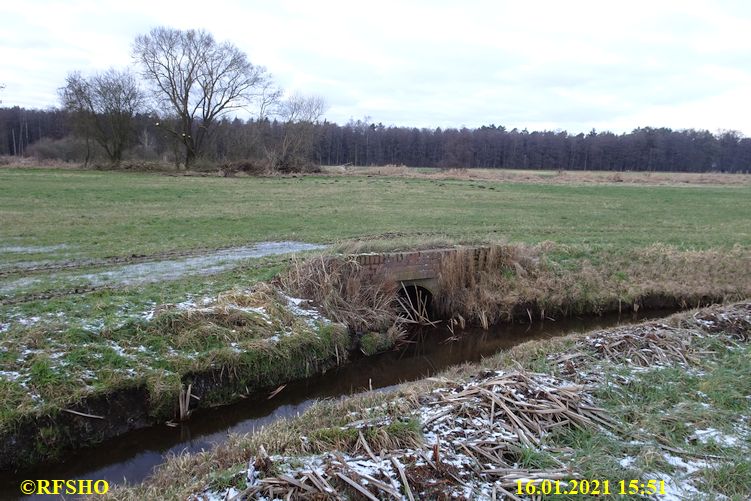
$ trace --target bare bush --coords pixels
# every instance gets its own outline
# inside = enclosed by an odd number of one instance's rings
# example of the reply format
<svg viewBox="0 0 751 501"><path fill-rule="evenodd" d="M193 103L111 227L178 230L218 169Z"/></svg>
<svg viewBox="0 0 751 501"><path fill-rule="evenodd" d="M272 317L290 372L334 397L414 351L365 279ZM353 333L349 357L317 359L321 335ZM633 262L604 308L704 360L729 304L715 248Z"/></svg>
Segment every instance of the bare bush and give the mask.
<svg viewBox="0 0 751 501"><path fill-rule="evenodd" d="M87 146L84 139L69 136L58 140L47 138L43 138L30 145L27 150L27 154L32 157L39 160L61 160L67 162L81 162L85 161L87 154L91 157L98 157L101 153L98 147Z"/></svg>
<svg viewBox="0 0 751 501"><path fill-rule="evenodd" d="M325 101L319 96L304 96L300 94L294 94L278 105L277 114L284 123L283 132L280 139L266 147L267 158L274 169L284 172L290 172L310 170L312 153L320 131L317 122L324 113L326 106Z"/></svg>
<svg viewBox="0 0 751 501"><path fill-rule="evenodd" d="M142 110L144 103L144 96L134 75L128 71L119 71L112 69L86 78L76 72L68 75L65 86L59 90L60 96L64 107L71 112L75 120L77 130L85 139L87 147L90 138L105 152L111 163L117 165L122 161L125 150L136 143L137 139L133 123L135 114ZM85 159L86 164L89 159L88 154Z"/></svg>

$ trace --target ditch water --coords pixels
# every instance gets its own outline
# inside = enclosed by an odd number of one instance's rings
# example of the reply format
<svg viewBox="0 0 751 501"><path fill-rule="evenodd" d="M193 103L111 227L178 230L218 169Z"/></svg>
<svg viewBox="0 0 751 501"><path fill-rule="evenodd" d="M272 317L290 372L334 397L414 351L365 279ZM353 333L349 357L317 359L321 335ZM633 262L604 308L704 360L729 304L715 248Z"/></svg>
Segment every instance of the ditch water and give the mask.
<svg viewBox="0 0 751 501"><path fill-rule="evenodd" d="M131 432L93 447L69 453L62 461L11 474L0 473L0 499L34 499L28 496L20 496L19 485L24 479L81 479L106 480L111 484L142 482L168 455L207 449L224 441L229 433L250 433L281 418L297 416L319 399L339 398L370 389L385 391L401 383L428 377L453 365L476 361L529 340L553 338L577 331L582 332L657 318L671 314L675 310L654 310L634 314L568 319L527 324L502 324L487 330L472 328L457 332L457 339L445 328L430 329L417 335L416 342L401 350L355 360L349 365L332 370L322 375L290 383L270 400L267 393L249 398L233 405L196 411L189 421L176 428L159 425Z"/></svg>

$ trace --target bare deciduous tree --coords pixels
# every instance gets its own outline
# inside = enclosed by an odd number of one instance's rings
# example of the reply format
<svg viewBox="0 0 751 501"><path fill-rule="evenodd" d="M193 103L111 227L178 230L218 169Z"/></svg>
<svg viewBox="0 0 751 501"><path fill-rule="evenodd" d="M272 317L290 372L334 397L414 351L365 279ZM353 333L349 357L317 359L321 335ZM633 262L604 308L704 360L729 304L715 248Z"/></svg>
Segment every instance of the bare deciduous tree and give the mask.
<svg viewBox="0 0 751 501"><path fill-rule="evenodd" d="M111 69L86 78L76 71L68 75L65 86L58 90L64 107L71 112L75 119L77 128L84 134L87 142L87 164L89 159L88 141L92 139L101 146L113 164L119 164L126 149L133 144L136 138L133 123L134 115L144 107L144 96L134 75L130 72Z"/></svg>
<svg viewBox="0 0 751 501"><path fill-rule="evenodd" d="M162 110L175 118L176 127L167 129L184 145L186 167L200 154L218 119L229 112L246 106L269 91L270 78L264 67L252 65L241 50L229 42L217 43L211 34L203 30L180 30L163 27L158 27L136 38L132 54L142 67L144 77L153 84L156 98Z"/></svg>
<svg viewBox="0 0 751 501"><path fill-rule="evenodd" d="M267 149L267 155L273 168L280 170L298 170L310 162L310 157L316 141L318 132L317 123L325 111L326 107L325 99L318 96L306 96L299 94L293 94L277 106L276 114L284 124L284 131L279 143Z"/></svg>

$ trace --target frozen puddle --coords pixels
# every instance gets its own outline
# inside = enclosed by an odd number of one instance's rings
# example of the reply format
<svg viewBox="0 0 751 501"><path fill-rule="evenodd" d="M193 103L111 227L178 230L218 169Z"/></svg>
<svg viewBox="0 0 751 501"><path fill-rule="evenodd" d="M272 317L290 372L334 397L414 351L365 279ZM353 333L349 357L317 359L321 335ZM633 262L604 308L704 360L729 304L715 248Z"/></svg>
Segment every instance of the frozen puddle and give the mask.
<svg viewBox="0 0 751 501"><path fill-rule="evenodd" d="M34 254L49 253L68 248L68 245L64 244L58 244L60 245L42 246L0 246L0 254Z"/></svg>
<svg viewBox="0 0 751 501"><path fill-rule="evenodd" d="M55 281L56 288L62 282L78 285L84 284L95 287L110 286L124 286L177 279L191 275L207 275L219 273L236 267L242 260L305 251L321 249L325 246L300 242L287 241L283 242L264 242L253 245L218 250L198 256L175 259L120 265L105 271L81 274L53 274L43 278L24 278L0 285L0 293L6 294L47 281Z"/></svg>

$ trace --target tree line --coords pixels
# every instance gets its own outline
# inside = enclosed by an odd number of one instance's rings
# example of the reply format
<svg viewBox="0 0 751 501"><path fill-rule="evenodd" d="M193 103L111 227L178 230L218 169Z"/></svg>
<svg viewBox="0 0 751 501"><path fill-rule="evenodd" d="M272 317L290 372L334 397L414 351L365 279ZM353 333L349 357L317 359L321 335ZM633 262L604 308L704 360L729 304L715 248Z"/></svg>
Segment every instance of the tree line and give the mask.
<svg viewBox="0 0 751 501"><path fill-rule="evenodd" d="M329 165L351 163L355 165L403 164L411 166L444 167L580 170L686 171L691 172L723 171L728 172L745 172L751 170L751 138L746 138L736 131L724 131L714 134L706 130L658 128L638 128L628 133L616 134L607 131L573 134L563 131L527 131L491 125L473 129L422 129L386 126L358 121L343 126L327 123L322 124L317 152L319 162Z"/></svg>
<svg viewBox="0 0 751 501"><path fill-rule="evenodd" d="M748 172L751 168L751 140L731 130L714 134L703 130L672 130L668 128L641 128L622 134L593 131L587 134L571 134L559 131L533 131L510 129L493 125L472 129L421 129L353 121L343 125L329 122L288 122L269 117L244 120L226 117L216 122L212 135L203 146L201 160L212 163L246 162L260 166L276 163L280 170L295 170L311 165L398 165L436 167L583 170L723 172ZM0 109L0 155L35 155L41 158L83 162L88 154L85 142L77 133L71 113L63 109L31 110L14 107ZM148 113L136 113L132 120L133 141L124 153L128 160L181 162L183 157L174 135L157 125L159 117ZM290 164L290 151L303 156ZM106 159L106 154L94 147L96 156ZM287 167L281 166L284 157L288 158ZM295 128L310 129L300 134ZM293 140L303 144L289 145Z"/></svg>
<svg viewBox="0 0 751 501"><path fill-rule="evenodd" d="M389 126L360 119L341 125L321 120L327 104L320 97L297 94L285 95L264 67L252 64L241 50L229 42L217 42L209 32L158 27L136 38L131 49L135 66L87 75L71 71L59 91L61 107L49 109L0 108L0 155L32 156L66 161L95 162L105 161L117 166L123 161L167 161L186 168L202 163L238 164L250 170L296 171L315 165L399 165L433 167L587 170L705 171L746 172L751 170L751 140L734 131L678 130L644 127L620 135L605 131L573 134L563 131L527 131L492 125L475 128L416 128ZM233 117L240 111L253 117L245 120Z"/></svg>

